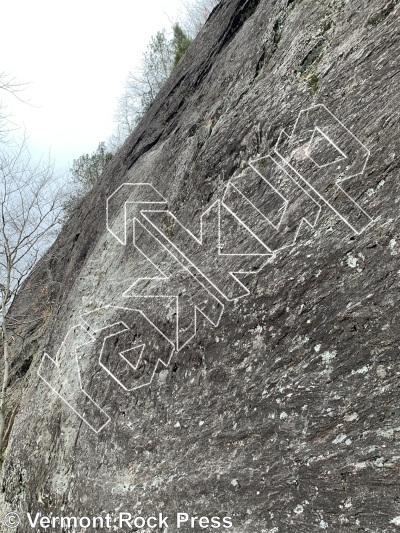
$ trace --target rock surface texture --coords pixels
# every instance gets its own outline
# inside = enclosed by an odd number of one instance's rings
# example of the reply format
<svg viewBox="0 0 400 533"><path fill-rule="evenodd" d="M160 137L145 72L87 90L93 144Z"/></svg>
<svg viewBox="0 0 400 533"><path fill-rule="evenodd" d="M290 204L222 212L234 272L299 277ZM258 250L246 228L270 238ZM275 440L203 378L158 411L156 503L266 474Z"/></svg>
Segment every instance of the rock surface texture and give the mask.
<svg viewBox="0 0 400 533"><path fill-rule="evenodd" d="M175 531L173 517L177 511L199 516L232 516L232 533L395 532L400 528L399 290L400 226L399 221L400 21L398 0L372 0L222 0L131 137L112 160L99 185L89 194L25 285L10 312L22 322L14 341L6 449L3 464L0 512L19 511L22 520L17 533L30 531L25 512L80 517L125 511L144 516L160 512L170 517L170 531Z"/></svg>

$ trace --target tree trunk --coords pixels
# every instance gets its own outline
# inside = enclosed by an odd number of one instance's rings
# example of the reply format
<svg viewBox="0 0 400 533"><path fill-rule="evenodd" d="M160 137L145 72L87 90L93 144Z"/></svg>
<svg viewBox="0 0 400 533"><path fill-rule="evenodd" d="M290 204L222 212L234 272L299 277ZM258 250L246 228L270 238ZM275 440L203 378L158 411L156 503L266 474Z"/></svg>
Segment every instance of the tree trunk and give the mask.
<svg viewBox="0 0 400 533"><path fill-rule="evenodd" d="M4 360L3 369L4 371L3 376L0 399L0 453L3 446L3 442L5 423L5 400L6 394L9 378L9 354L8 349L7 326L5 312L5 308L3 304L2 309L2 323L3 351L3 362Z"/></svg>

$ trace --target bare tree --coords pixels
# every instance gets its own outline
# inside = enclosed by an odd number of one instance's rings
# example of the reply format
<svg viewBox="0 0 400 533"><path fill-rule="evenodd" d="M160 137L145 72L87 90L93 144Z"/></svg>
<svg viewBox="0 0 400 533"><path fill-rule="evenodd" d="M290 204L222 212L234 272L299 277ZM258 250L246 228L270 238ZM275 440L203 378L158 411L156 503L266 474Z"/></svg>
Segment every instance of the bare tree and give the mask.
<svg viewBox="0 0 400 533"><path fill-rule="evenodd" d="M119 97L116 111L114 117L116 128L107 141L107 148L113 153L115 153L134 129L137 123L143 114L140 101L140 96L134 92L132 95L128 87L128 80L127 80L123 94Z"/></svg>
<svg viewBox="0 0 400 533"><path fill-rule="evenodd" d="M168 78L173 68L174 60L174 49L172 40L168 38L165 30L162 30L152 37L144 53L138 66L129 73L125 85L124 91L118 101L117 110L114 118L117 126L116 130L112 135L108 141L108 147L115 152L121 145L132 131L140 119L153 101L157 94Z"/></svg>
<svg viewBox="0 0 400 533"><path fill-rule="evenodd" d="M214 8L219 4L220 0L181 0L183 11L182 20L181 24L186 33L193 39L199 32L202 27L205 23Z"/></svg>
<svg viewBox="0 0 400 533"><path fill-rule="evenodd" d="M157 32L151 39L142 57L141 64L128 75L127 86L128 93L138 98L141 104L141 108L147 109L171 73L173 66L173 47L171 41L167 36L165 30Z"/></svg>
<svg viewBox="0 0 400 533"><path fill-rule="evenodd" d="M137 67L130 72L125 83L124 92L118 100L117 109L114 117L116 125L116 129L107 141L107 146L114 154L134 129L140 119L153 101L175 67L183 56L190 44L220 0L181 0L182 8L180 15L178 16L179 22L172 23L173 37L169 38L165 30L160 31L152 38Z"/></svg>
<svg viewBox="0 0 400 533"><path fill-rule="evenodd" d="M19 93L24 90L27 84L19 82L16 78L4 72L0 72L0 93L11 95L21 101L24 101L20 98ZM0 142L3 144L10 141L10 137L9 136L11 131L17 128L12 124L10 115L7 110L7 108L1 100L0 103Z"/></svg>
<svg viewBox="0 0 400 533"><path fill-rule="evenodd" d="M3 356L3 376L0 395L0 451L2 447L5 424L5 415L10 365L10 348L15 326L8 315L9 308L17 292L21 290L22 285L27 276L53 240L58 227L61 210L62 189L57 182L54 171L54 165L50 158L34 162L27 147L26 137L21 142L12 146L0 146L0 303L1 341Z"/></svg>

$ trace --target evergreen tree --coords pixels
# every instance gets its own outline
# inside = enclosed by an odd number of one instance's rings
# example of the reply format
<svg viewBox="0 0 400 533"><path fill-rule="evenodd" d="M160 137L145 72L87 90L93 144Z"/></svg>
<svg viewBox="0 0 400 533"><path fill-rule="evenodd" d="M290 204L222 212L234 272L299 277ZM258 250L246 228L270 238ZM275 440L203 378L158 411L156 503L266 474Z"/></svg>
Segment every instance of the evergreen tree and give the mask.
<svg viewBox="0 0 400 533"><path fill-rule="evenodd" d="M105 143L101 142L95 152L91 154L84 154L73 161L73 165L70 171L72 179L71 190L66 201L63 203L64 218L67 219L72 216L75 210L83 198L99 180L107 164L113 156L112 152L107 151Z"/></svg>
<svg viewBox="0 0 400 533"><path fill-rule="evenodd" d="M73 161L73 165L70 171L74 184L84 193L90 190L99 179L103 172L106 165L113 155L106 150L105 142L100 142L95 152L90 155L86 154L81 155L79 158Z"/></svg>
<svg viewBox="0 0 400 533"><path fill-rule="evenodd" d="M174 60L173 65L175 68L180 61L193 41L189 38L177 22L173 27L173 37L172 42L174 53Z"/></svg>

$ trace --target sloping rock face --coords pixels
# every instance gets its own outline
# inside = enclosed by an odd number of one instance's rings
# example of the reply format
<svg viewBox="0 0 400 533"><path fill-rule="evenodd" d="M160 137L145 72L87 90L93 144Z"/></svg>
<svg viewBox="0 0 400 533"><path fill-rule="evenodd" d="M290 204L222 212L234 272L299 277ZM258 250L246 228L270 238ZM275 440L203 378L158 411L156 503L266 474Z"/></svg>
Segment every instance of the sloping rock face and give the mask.
<svg viewBox="0 0 400 533"><path fill-rule="evenodd" d="M9 437L3 465L1 513L19 512L18 533L32 531L26 513L77 517L163 514L171 531L176 531L175 513L210 517L231 517L232 528L208 528L236 533L387 532L397 532L400 525L399 364L399 96L399 10L397 1L325 0L233 0L220 3L134 133L112 161L100 184L92 191L28 281L12 308L12 316L27 317L16 334L10 388ZM182 531L202 531L207 521L183 524Z"/></svg>

